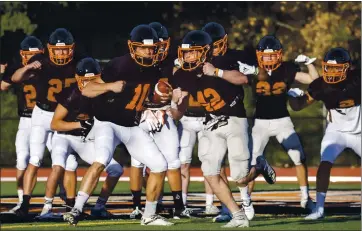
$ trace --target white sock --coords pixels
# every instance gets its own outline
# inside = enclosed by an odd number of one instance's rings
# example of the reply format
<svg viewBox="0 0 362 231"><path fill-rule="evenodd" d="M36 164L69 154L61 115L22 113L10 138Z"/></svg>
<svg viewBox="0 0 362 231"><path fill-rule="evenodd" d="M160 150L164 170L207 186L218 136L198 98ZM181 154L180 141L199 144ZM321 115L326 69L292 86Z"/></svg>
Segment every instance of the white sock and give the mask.
<svg viewBox="0 0 362 231"><path fill-rule="evenodd" d="M321 192L317 192L317 200L316 207L317 211L321 212L319 213L324 213L324 207L326 195L326 193Z"/></svg>
<svg viewBox="0 0 362 231"><path fill-rule="evenodd" d="M183 203L185 207L187 204L187 193L182 193Z"/></svg>
<svg viewBox="0 0 362 231"><path fill-rule="evenodd" d="M74 208L76 208L80 211L82 212L83 210L84 205L87 201L89 199L89 195L87 193L80 191L79 191L77 196L76 199L75 203Z"/></svg>
<svg viewBox="0 0 362 231"><path fill-rule="evenodd" d="M52 205L54 198L52 198L44 197L45 201L44 202L44 208L48 209L49 210L53 209L52 208Z"/></svg>
<svg viewBox="0 0 362 231"><path fill-rule="evenodd" d="M301 198L303 199L307 199L309 197L309 193L308 188L307 186L300 186L301 194Z"/></svg>
<svg viewBox="0 0 362 231"><path fill-rule="evenodd" d="M206 206L210 205L214 205L213 204L214 195L212 194L206 194Z"/></svg>
<svg viewBox="0 0 362 231"><path fill-rule="evenodd" d="M21 189L17 190L19 201L20 204L23 200L23 191L24 190Z"/></svg>
<svg viewBox="0 0 362 231"><path fill-rule="evenodd" d="M244 202L242 203L249 204L251 199L249 194L248 193L248 186L244 186L246 187L237 187L239 188L241 200Z"/></svg>
<svg viewBox="0 0 362 231"><path fill-rule="evenodd" d="M107 203L108 199L108 196L107 198L99 197L97 200L96 204L94 208L99 210L100 209L104 208L106 203Z"/></svg>
<svg viewBox="0 0 362 231"><path fill-rule="evenodd" d="M143 217L148 218L150 218L152 215L156 214L157 201L151 202L146 200L145 209L143 216Z"/></svg>

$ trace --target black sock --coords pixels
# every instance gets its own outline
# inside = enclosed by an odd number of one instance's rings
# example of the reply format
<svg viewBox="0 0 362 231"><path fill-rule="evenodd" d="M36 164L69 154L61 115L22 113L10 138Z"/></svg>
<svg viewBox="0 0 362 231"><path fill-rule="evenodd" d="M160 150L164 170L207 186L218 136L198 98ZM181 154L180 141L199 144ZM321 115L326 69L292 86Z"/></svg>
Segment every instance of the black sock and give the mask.
<svg viewBox="0 0 362 231"><path fill-rule="evenodd" d="M137 206L140 210L141 208L141 198L142 192L141 190L137 191L135 191L131 190L133 203L133 208L135 209Z"/></svg>
<svg viewBox="0 0 362 231"><path fill-rule="evenodd" d="M23 201L21 205L22 208L28 209L29 207L31 196L29 195L23 195Z"/></svg>
<svg viewBox="0 0 362 231"><path fill-rule="evenodd" d="M182 198L182 191L172 191L172 194L174 202L175 210L180 211L184 210L184 206Z"/></svg>
<svg viewBox="0 0 362 231"><path fill-rule="evenodd" d="M70 212L73 207L74 207L75 203L75 198L66 198L66 205L69 207L66 207L66 212Z"/></svg>

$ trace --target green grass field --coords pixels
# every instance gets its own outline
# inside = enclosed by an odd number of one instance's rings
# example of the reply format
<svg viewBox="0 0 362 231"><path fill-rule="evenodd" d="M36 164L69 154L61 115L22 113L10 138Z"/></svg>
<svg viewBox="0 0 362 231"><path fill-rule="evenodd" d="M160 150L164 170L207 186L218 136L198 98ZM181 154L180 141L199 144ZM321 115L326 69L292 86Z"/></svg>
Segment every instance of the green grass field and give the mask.
<svg viewBox="0 0 362 231"><path fill-rule="evenodd" d="M269 190L267 191L282 190L299 190L298 184L294 183L278 183L273 185L269 185L264 183L256 183L254 190L257 191L262 191ZM16 186L15 182L1 182L0 197L12 196L17 196ZM361 190L361 184L357 183L330 183L330 189L335 190ZM128 182L119 182L116 187L114 191L115 194L130 193L129 184ZM204 184L201 182L191 182L189 190L191 192L204 192ZM34 190L33 195L38 195L43 196L45 192L46 184L45 182L38 182ZM95 190L95 194L99 193L103 182L100 182ZM236 192L238 191L234 183L230 181L230 186L233 191ZM165 192L170 192L169 186L166 182L165 187ZM313 190L315 189L315 183L310 183L310 189ZM80 184L78 181L78 188Z"/></svg>
<svg viewBox="0 0 362 231"><path fill-rule="evenodd" d="M70 226L66 223L37 223L5 224L1 225L1 230L73 230L220 230L221 223L212 223L211 218L198 218L200 219L181 220L175 221L175 225L170 227L161 227L157 226L153 227L147 226L140 226L139 221L125 220L90 221L85 221L79 222L77 226ZM360 216L340 216L326 217L325 219L316 221L305 221L300 217L276 216L257 216L251 221L249 228L243 228L243 230L314 230L361 230Z"/></svg>

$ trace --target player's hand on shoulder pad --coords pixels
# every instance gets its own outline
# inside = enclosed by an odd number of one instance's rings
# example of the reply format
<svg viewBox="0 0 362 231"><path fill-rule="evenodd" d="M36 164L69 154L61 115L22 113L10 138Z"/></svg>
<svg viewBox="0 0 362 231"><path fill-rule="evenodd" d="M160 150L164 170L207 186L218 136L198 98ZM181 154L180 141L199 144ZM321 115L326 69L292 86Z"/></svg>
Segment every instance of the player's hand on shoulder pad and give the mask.
<svg viewBox="0 0 362 231"><path fill-rule="evenodd" d="M257 75L258 73L258 69L257 67L245 64L239 61L236 62L239 64L239 71L245 75Z"/></svg>
<svg viewBox="0 0 362 231"><path fill-rule="evenodd" d="M292 97L300 97L304 95L304 91L298 88L292 88L288 91L288 95Z"/></svg>
<svg viewBox="0 0 362 231"><path fill-rule="evenodd" d="M115 93L121 93L123 90L125 86L125 81L119 80L121 81L117 81L110 84L110 91L113 91Z"/></svg>
<svg viewBox="0 0 362 231"><path fill-rule="evenodd" d="M315 58L309 58L308 56L301 54L300 55L299 54L295 60L295 62L301 63L305 63L303 64L308 65L312 63L317 59Z"/></svg>
<svg viewBox="0 0 362 231"><path fill-rule="evenodd" d="M42 65L41 62L37 61L35 61L31 63L26 65L26 68L29 69L40 69Z"/></svg>
<svg viewBox="0 0 362 231"><path fill-rule="evenodd" d="M215 75L215 71L216 69L211 63L207 62L205 62L203 66L203 73L204 75L213 76Z"/></svg>

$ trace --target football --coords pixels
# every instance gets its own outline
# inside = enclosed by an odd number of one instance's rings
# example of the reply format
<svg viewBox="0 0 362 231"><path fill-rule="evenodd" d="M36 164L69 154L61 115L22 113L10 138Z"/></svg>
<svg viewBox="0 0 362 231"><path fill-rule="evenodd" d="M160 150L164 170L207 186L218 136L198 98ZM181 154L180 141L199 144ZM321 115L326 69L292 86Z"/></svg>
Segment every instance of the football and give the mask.
<svg viewBox="0 0 362 231"><path fill-rule="evenodd" d="M171 93L173 89L172 88L170 84L168 82L160 80L155 86L154 92L153 95L153 103L161 103L161 96L163 95L167 95Z"/></svg>

